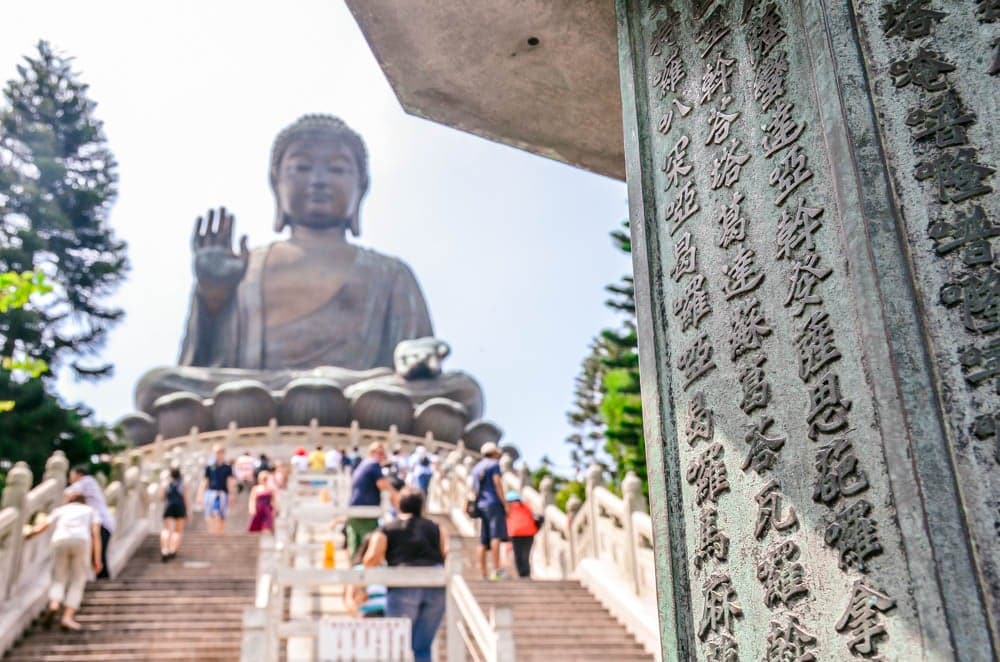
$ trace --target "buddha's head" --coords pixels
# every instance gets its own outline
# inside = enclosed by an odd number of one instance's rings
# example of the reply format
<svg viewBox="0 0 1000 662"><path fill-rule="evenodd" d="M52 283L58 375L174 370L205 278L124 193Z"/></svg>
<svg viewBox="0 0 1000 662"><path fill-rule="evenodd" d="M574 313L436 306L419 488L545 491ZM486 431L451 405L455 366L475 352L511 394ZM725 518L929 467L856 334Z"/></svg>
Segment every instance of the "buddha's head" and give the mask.
<svg viewBox="0 0 1000 662"><path fill-rule="evenodd" d="M280 232L287 225L300 225L321 229L337 227L349 227L354 236L360 235L359 208L368 187L369 179L366 148L362 139L340 119L329 115L305 115L278 135L272 149L270 180L276 200L275 230Z"/></svg>

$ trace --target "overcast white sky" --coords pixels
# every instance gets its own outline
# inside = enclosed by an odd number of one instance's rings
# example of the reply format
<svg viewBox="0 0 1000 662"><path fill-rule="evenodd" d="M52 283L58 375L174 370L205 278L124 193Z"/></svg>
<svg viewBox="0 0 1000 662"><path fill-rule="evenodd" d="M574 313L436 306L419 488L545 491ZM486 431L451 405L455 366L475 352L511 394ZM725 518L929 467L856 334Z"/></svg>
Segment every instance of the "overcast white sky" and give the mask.
<svg viewBox="0 0 1000 662"><path fill-rule="evenodd" d="M338 114L365 137L370 154L372 185L362 212L362 242L410 263L430 305L437 335L451 343L454 351L446 366L475 374L486 392L486 415L506 429L505 442L517 444L533 464L545 453L565 464L566 410L570 404L574 377L590 337L616 318L603 307L603 287L630 269L629 261L612 247L607 234L627 215L625 184L405 115L348 10L339 0L290 0L282 3L178 0L162 3L33 0L4 4L0 30L0 80L14 77L16 63L41 37L75 58L120 165L120 193L110 223L128 243L133 272L115 300L126 312L125 321L113 331L104 356L116 365L115 377L93 385L60 380L60 392L68 399L85 401L107 423L132 409L132 387L148 367L175 364L192 280L188 239L193 219L211 206L225 205L237 215L237 232L250 234L251 246L272 240L273 203L267 180L270 143L278 131L304 113L319 112Z"/></svg>

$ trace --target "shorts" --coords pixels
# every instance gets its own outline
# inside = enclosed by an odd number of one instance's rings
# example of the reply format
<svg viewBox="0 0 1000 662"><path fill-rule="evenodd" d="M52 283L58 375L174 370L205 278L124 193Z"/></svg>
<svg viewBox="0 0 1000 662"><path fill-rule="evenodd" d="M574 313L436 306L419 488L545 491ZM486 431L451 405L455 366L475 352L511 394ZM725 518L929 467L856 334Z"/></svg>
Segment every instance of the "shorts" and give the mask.
<svg viewBox="0 0 1000 662"><path fill-rule="evenodd" d="M204 508L206 517L217 517L224 519L227 517L229 496L228 492L220 490L206 490L204 497Z"/></svg>
<svg viewBox="0 0 1000 662"><path fill-rule="evenodd" d="M187 517L186 509L184 504L168 504L165 509L163 514L163 518L183 519Z"/></svg>
<svg viewBox="0 0 1000 662"><path fill-rule="evenodd" d="M502 542L509 541L506 523L506 514L504 508L499 504L494 504L484 509L480 508L480 542L482 546L489 547L492 540L498 540Z"/></svg>

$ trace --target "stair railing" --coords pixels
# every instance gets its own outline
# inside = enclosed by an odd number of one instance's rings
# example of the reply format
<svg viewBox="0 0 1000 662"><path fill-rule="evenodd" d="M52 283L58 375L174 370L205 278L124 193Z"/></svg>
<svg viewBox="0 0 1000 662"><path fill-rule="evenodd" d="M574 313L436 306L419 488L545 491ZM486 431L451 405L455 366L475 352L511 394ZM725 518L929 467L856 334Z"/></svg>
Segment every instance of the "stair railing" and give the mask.
<svg viewBox="0 0 1000 662"><path fill-rule="evenodd" d="M544 517L532 550L532 574L537 579L579 579L632 633L654 656L659 650L659 628L656 618L652 526L638 476L630 472L623 481L621 498L602 485L600 466L591 466L586 475L586 499L570 497L564 513L556 507L552 478L544 477L536 490L530 483L526 470L514 471L511 458L505 456L501 460L504 489L519 491L523 502ZM432 502L439 513L448 513L459 528L467 525L474 535L475 525L464 513L464 504L471 492L468 461L444 462L432 483Z"/></svg>
<svg viewBox="0 0 1000 662"><path fill-rule="evenodd" d="M66 486L68 462L62 451L57 451L47 460L42 481L32 488L34 479L28 465L20 461L9 470L0 502L0 624L0 656L12 646L44 608L48 592L51 561L51 529L29 539L27 534L39 516L46 515L63 502L63 491ZM163 510L156 488L159 478L156 465L139 465L139 454L131 453L117 457L112 472L119 477L105 488L105 495L115 520L115 533L109 546L108 563L112 576L122 568L151 530L154 523L151 513Z"/></svg>

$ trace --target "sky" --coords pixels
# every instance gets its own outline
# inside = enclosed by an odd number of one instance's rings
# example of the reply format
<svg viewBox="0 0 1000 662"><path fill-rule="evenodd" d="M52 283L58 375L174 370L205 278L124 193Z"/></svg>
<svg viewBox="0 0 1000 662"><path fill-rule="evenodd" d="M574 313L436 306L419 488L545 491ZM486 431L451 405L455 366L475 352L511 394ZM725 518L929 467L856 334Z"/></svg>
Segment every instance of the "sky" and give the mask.
<svg viewBox="0 0 1000 662"><path fill-rule="evenodd" d="M57 389L66 400L85 402L108 424L132 410L133 385L148 368L176 363L192 283L190 233L196 216L223 204L235 214L237 233L248 233L252 247L272 240L273 201L267 179L271 143L278 132L306 112L338 114L365 138L369 152L372 184L362 210L360 243L403 259L414 269L428 302L437 335L453 346L445 368L463 370L477 377L486 395L486 417L497 422L531 465L547 454L560 465L568 464L566 411L571 403L574 377L592 336L617 319L604 305L604 287L631 269L630 261L613 247L607 235L628 215L625 185L619 182L405 114L349 11L339 0L290 0L283 3L175 0L169 3L34 1L5 3L0 30L0 80L16 76L16 64L41 38L71 57L89 90L119 165L119 196L109 218L114 231L128 243L131 273L112 301L125 310L125 320L112 331L102 357L116 365L112 379L80 384L61 373Z"/></svg>

